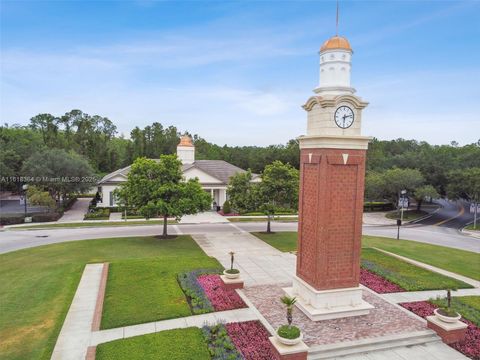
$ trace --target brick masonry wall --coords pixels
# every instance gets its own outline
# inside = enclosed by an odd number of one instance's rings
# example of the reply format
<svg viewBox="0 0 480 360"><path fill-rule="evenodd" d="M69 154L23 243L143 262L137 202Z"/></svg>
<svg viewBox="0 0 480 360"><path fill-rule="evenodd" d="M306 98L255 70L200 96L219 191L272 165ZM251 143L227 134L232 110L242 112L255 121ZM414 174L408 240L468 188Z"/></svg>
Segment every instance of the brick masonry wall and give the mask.
<svg viewBox="0 0 480 360"><path fill-rule="evenodd" d="M449 344L457 342L463 340L465 337L467 328L461 329L452 330L448 331L444 329L429 321L427 321L427 327L433 330L438 334L446 344Z"/></svg>
<svg viewBox="0 0 480 360"><path fill-rule="evenodd" d="M363 205L366 150L320 149L302 149L300 164L299 233L299 240L297 270L297 275L318 290L352 287L359 286L359 275ZM348 159L345 165L342 154L348 154Z"/></svg>

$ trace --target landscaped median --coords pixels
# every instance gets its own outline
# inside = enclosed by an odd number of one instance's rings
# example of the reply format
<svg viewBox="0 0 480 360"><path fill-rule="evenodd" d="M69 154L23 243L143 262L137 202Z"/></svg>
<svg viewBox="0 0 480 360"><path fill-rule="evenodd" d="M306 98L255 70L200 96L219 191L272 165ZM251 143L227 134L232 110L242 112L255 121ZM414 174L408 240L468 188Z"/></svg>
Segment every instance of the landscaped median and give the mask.
<svg viewBox="0 0 480 360"><path fill-rule="evenodd" d="M41 224L21 226L9 227L9 229L17 231L20 230L45 229L68 228L100 227L106 227L129 226L142 226L163 225L163 220L156 220L118 221L106 221L98 220L96 221L88 221L68 223L55 223ZM179 223L175 220L168 220L168 224L176 224Z"/></svg>

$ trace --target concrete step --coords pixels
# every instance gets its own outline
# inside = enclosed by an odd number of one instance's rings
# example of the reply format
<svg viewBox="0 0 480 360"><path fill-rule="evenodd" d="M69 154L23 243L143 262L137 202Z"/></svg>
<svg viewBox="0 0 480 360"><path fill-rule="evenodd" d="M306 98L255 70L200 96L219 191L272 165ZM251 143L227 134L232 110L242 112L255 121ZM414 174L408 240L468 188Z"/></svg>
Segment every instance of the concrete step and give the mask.
<svg viewBox="0 0 480 360"><path fill-rule="evenodd" d="M442 341L432 330L426 330L409 333L407 334L395 335L345 342L335 344L319 345L310 347L308 354L308 360L326 359L330 359L342 356L388 349Z"/></svg>

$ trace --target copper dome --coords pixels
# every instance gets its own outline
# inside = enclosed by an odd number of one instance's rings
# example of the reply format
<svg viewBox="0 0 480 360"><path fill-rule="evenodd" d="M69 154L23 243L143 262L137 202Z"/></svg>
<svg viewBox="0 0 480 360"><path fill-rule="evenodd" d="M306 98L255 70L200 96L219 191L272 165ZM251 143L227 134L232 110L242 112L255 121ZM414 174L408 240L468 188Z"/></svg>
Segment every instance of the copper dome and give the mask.
<svg viewBox="0 0 480 360"><path fill-rule="evenodd" d="M341 49L353 51L347 39L343 37L336 35L335 35L323 43L323 44L320 49L320 52L328 50L337 49Z"/></svg>
<svg viewBox="0 0 480 360"><path fill-rule="evenodd" d="M180 146L192 147L195 145L193 145L191 137L187 135L182 135L180 139L180 143L177 145Z"/></svg>

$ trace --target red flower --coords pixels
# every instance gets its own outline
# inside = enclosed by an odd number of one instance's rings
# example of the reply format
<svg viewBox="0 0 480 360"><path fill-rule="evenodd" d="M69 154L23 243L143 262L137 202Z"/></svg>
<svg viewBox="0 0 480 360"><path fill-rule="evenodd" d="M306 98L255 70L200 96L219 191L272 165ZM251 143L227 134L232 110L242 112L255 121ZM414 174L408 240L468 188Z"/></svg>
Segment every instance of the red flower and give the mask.
<svg viewBox="0 0 480 360"><path fill-rule="evenodd" d="M402 292L406 290L376 274L365 269L361 268L360 271L360 283L378 293L385 293Z"/></svg>
<svg viewBox="0 0 480 360"><path fill-rule="evenodd" d="M270 335L268 331L263 326L259 321L248 321L246 322L225 324L229 336L234 344L246 360L270 360L275 358L272 352L270 342L268 339Z"/></svg>
<svg viewBox="0 0 480 360"><path fill-rule="evenodd" d="M220 311L229 310L247 307L236 291L232 290L227 290L222 286L222 282L219 276L220 275L210 274L199 276L197 280L205 292L207 297L216 311Z"/></svg>

